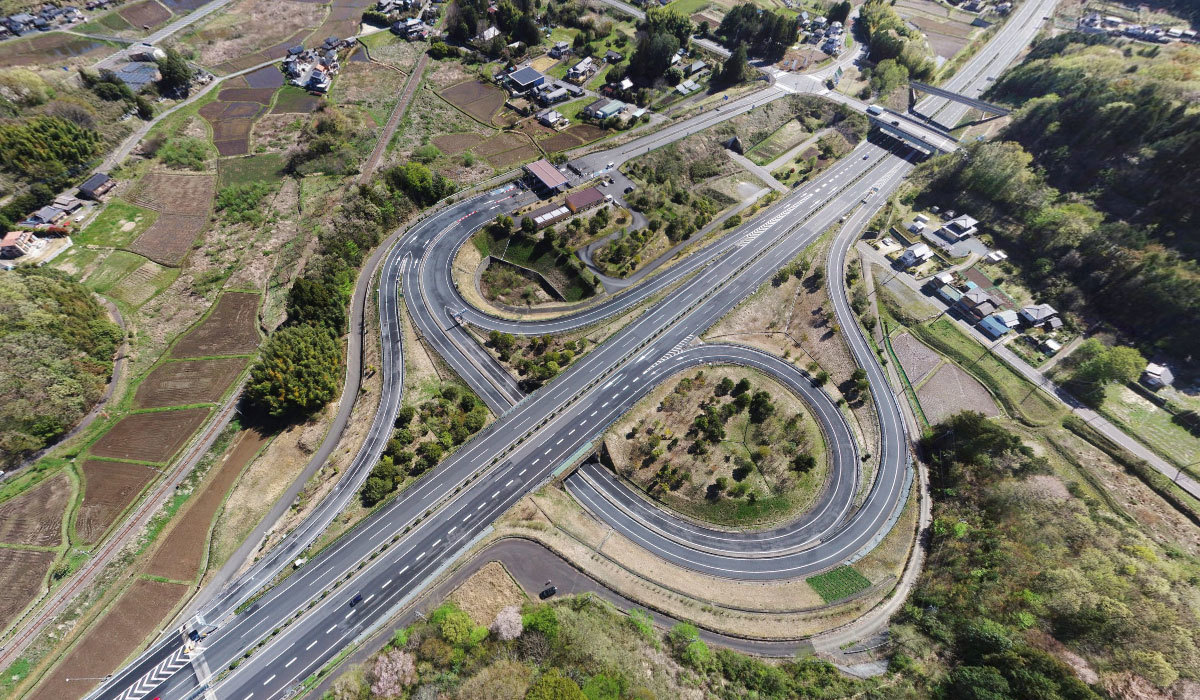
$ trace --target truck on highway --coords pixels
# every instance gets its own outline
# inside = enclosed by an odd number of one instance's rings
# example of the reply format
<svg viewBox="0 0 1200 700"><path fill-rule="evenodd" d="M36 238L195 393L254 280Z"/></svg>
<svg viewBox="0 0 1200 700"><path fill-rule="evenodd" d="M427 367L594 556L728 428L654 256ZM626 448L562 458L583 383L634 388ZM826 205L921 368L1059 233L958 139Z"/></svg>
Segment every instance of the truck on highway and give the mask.
<svg viewBox="0 0 1200 700"><path fill-rule="evenodd" d="M883 114L883 109L877 105L869 105L866 110L867 114L874 116L878 116Z"/></svg>

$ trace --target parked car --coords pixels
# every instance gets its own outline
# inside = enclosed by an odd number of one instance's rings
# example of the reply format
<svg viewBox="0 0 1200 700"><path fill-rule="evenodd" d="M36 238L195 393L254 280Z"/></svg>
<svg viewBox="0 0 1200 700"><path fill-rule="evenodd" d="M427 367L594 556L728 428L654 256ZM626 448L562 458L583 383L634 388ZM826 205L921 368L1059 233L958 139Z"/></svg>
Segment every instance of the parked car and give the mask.
<svg viewBox="0 0 1200 700"><path fill-rule="evenodd" d="M549 586L539 593L539 598L543 600L549 599L557 593L557 586Z"/></svg>

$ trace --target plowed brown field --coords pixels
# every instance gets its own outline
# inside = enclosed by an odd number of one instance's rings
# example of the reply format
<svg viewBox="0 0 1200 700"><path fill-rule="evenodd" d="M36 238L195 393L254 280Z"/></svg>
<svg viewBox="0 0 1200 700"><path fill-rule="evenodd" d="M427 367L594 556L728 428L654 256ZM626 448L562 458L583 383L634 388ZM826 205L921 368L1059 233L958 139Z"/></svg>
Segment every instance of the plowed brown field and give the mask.
<svg viewBox="0 0 1200 700"><path fill-rule="evenodd" d="M217 402L248 362L248 358L234 358L167 362L154 369L140 385L134 399L135 408L150 408L211 402Z"/></svg>
<svg viewBox="0 0 1200 700"><path fill-rule="evenodd" d="M13 620L35 597L41 589L46 573L56 557L55 552L0 548L0 629L5 629Z"/></svg>
<svg viewBox="0 0 1200 700"><path fill-rule="evenodd" d="M180 339L173 351L173 357L180 358L242 354L251 353L259 344L257 317L259 294L236 292L227 292L221 296L216 306L204 320Z"/></svg>
<svg viewBox="0 0 1200 700"><path fill-rule="evenodd" d="M83 464L82 469L85 483L84 496L76 515L75 530L81 542L89 544L98 541L119 514L134 501L146 486L159 475L156 471L144 465L102 460L88 460Z"/></svg>
<svg viewBox="0 0 1200 700"><path fill-rule="evenodd" d="M91 447L91 455L119 459L165 463L176 453L203 422L209 413L209 408L193 408L182 410L132 414L122 419Z"/></svg>
<svg viewBox="0 0 1200 700"><path fill-rule="evenodd" d="M55 546L61 542L61 529L62 517L71 493L71 484L68 476L61 472L0 505L0 542L40 546Z"/></svg>

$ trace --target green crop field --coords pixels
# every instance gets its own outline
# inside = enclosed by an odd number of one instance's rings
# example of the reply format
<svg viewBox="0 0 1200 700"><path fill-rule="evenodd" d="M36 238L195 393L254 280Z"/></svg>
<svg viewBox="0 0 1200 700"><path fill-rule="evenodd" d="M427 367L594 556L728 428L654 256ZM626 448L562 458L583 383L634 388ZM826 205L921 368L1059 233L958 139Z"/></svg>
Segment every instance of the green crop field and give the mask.
<svg viewBox="0 0 1200 700"><path fill-rule="evenodd" d="M843 599L871 587L871 582L856 570L848 566L841 566L824 573L807 578L806 582L828 603Z"/></svg>

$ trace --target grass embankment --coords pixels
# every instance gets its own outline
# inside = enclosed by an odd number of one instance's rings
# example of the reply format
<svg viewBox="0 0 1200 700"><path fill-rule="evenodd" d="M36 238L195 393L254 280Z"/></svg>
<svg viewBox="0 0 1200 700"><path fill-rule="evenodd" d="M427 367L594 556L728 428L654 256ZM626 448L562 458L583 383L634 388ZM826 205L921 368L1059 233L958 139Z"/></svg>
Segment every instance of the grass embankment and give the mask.
<svg viewBox="0 0 1200 700"><path fill-rule="evenodd" d="M565 301L570 302L583 300L595 294L594 278L582 266L576 258L556 248L544 237L536 239L517 233L510 235L499 235L489 226L472 236L471 241L482 256L492 256L538 272L559 292Z"/></svg>

